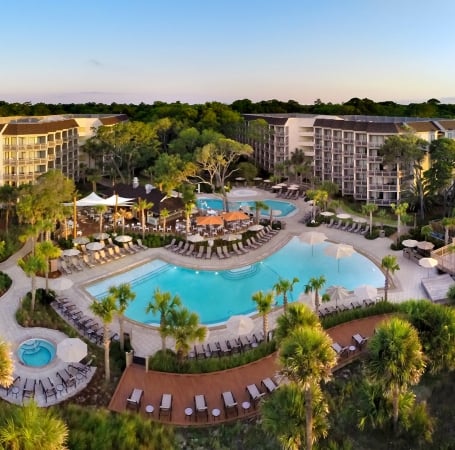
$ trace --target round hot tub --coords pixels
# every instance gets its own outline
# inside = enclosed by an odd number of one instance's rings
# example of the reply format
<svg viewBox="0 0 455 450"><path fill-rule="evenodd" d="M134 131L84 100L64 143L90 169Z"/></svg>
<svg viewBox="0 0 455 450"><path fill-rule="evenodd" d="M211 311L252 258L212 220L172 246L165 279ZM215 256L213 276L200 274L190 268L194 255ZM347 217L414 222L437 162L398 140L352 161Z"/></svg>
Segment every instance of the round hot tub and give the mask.
<svg viewBox="0 0 455 450"><path fill-rule="evenodd" d="M18 349L17 354L20 362L27 366L34 367L43 367L47 365L55 358L56 350L55 345L44 339L37 338L33 339L29 339L21 343Z"/></svg>

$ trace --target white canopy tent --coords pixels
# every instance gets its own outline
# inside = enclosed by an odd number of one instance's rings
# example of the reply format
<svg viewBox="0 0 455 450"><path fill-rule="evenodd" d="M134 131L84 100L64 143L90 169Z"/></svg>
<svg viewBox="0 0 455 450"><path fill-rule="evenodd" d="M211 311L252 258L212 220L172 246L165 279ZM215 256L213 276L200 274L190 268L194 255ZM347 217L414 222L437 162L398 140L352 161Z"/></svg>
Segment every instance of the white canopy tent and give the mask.
<svg viewBox="0 0 455 450"><path fill-rule="evenodd" d="M135 199L133 198L127 198L121 197L115 194L110 197L106 199L102 198L94 192L85 197L76 201L76 207L87 207L99 205L114 206L130 206ZM65 203L66 206L74 206L73 202Z"/></svg>

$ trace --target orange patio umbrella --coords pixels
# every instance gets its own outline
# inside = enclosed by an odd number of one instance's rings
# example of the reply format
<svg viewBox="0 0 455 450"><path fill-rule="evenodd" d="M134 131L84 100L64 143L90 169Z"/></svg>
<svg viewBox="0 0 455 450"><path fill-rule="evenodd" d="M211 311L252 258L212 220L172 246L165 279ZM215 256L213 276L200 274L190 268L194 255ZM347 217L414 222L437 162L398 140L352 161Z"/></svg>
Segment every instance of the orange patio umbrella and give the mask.
<svg viewBox="0 0 455 450"><path fill-rule="evenodd" d="M198 226L212 226L223 225L224 223L222 217L218 216L198 216L196 220Z"/></svg>
<svg viewBox="0 0 455 450"><path fill-rule="evenodd" d="M231 221L237 221L248 220L251 218L243 212L241 211L233 211L231 212L227 212L222 214L223 219L228 222Z"/></svg>

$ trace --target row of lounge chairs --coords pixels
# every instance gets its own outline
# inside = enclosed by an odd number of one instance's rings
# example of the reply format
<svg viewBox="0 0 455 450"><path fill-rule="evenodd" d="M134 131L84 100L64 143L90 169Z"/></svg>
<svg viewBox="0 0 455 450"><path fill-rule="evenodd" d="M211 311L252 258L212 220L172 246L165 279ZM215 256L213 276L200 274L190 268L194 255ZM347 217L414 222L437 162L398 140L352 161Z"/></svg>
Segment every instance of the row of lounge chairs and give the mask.
<svg viewBox="0 0 455 450"><path fill-rule="evenodd" d="M361 301L353 301L348 304L350 305L339 304L341 305L332 306L320 307L318 313L319 317L324 317L339 313L339 312L371 306L376 302L371 299L364 299Z"/></svg>
<svg viewBox="0 0 455 450"><path fill-rule="evenodd" d="M91 361L86 364L78 363L70 364L62 370L57 371L53 377L48 376L39 379L27 378L23 381L20 376L15 377L14 381L9 387L5 388L7 396L17 398L20 394L23 403L26 399L34 399L36 395L41 394L45 397L46 404L51 397L56 399L58 394L63 394L63 391L67 393L69 389L76 388L77 383L87 377L92 368L90 367Z"/></svg>
<svg viewBox="0 0 455 450"><path fill-rule="evenodd" d="M262 331L248 336L247 335L243 335L236 339L231 339L223 340L211 343L199 344L194 345L194 347L188 354L188 359L202 359L206 358L228 356L235 353L239 353L256 347L264 341L264 336Z"/></svg>
<svg viewBox="0 0 455 450"><path fill-rule="evenodd" d="M332 218L329 223L328 222L327 227L360 234L365 235L369 232L370 228L370 226L364 224L346 221L346 222L340 221L342 220L335 222Z"/></svg>
<svg viewBox="0 0 455 450"><path fill-rule="evenodd" d="M297 189L295 190L281 190L277 193L276 197L285 199L296 200L300 198L301 197L305 197L305 192L301 192Z"/></svg>

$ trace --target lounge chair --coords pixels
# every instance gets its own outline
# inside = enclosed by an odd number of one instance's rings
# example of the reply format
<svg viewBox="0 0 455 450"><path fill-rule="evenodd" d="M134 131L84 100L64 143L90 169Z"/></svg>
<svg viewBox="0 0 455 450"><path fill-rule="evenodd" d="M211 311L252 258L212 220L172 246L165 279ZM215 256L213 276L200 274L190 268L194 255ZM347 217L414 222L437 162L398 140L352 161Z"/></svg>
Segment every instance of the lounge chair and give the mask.
<svg viewBox="0 0 455 450"><path fill-rule="evenodd" d="M53 383L49 377L38 380L40 381L39 382L40 387L41 386L46 403L47 403L49 397L57 397L57 392L55 387Z"/></svg>
<svg viewBox="0 0 455 450"><path fill-rule="evenodd" d="M370 228L368 224L365 228L360 231L360 234L365 235L369 232Z"/></svg>
<svg viewBox="0 0 455 450"><path fill-rule="evenodd" d="M36 380L27 378L24 385L22 392L22 397L23 399L28 398L34 398L35 394Z"/></svg>
<svg viewBox="0 0 455 450"><path fill-rule="evenodd" d="M127 255L123 252L121 250L119 246L115 245L113 249L115 254L120 257L123 257Z"/></svg>
<svg viewBox="0 0 455 450"><path fill-rule="evenodd" d="M232 351L232 349L227 345L226 341L222 340L223 341L219 341L217 344L219 348L220 354L223 356L230 355Z"/></svg>
<svg viewBox="0 0 455 450"><path fill-rule="evenodd" d="M260 248L259 247L259 245L253 242L251 238L247 238L246 243L247 244L249 248L254 249Z"/></svg>
<svg viewBox="0 0 455 450"><path fill-rule="evenodd" d="M185 242L184 246L179 250L176 252L179 254L183 254L188 251L188 249L190 245L190 243L189 242Z"/></svg>
<svg viewBox="0 0 455 450"><path fill-rule="evenodd" d="M116 254L113 247L108 247L107 249L108 255L112 261L112 259L118 259L121 257L117 254Z"/></svg>
<svg viewBox="0 0 455 450"><path fill-rule="evenodd" d="M233 393L230 391L226 391L221 394L221 396L223 400L225 416L227 418L230 411L235 411L237 416L238 416L238 405Z"/></svg>
<svg viewBox="0 0 455 450"><path fill-rule="evenodd" d="M232 339L226 341L229 346L230 347L232 352L240 352L241 348L241 346L239 342L236 341L238 340Z"/></svg>
<svg viewBox="0 0 455 450"><path fill-rule="evenodd" d="M138 252L138 250L137 250L132 246L132 242L126 242L124 243L124 247L130 254L134 254Z"/></svg>
<svg viewBox="0 0 455 450"><path fill-rule="evenodd" d="M352 336L352 339L356 346L360 349L367 343L368 338L365 337L358 333Z"/></svg>
<svg viewBox="0 0 455 450"><path fill-rule="evenodd" d="M185 254L183 255L190 256L193 254L195 248L195 244L190 244L190 246L189 246L187 251L183 253Z"/></svg>
<svg viewBox="0 0 455 450"><path fill-rule="evenodd" d="M241 347L243 351L248 349L251 348L251 342L247 336L243 335L241 336L240 336L238 340L240 343Z"/></svg>
<svg viewBox="0 0 455 450"><path fill-rule="evenodd" d="M334 219L332 218L327 225L327 227L328 227L332 228L334 224Z"/></svg>
<svg viewBox="0 0 455 450"><path fill-rule="evenodd" d="M160 418L162 414L163 415L169 415L170 420L172 420L172 394L162 394L161 400L159 408L158 418Z"/></svg>
<svg viewBox="0 0 455 450"><path fill-rule="evenodd" d="M348 351L348 347L342 347L339 343L335 342L331 345L331 346L334 351L336 352L337 356L343 356L347 355Z"/></svg>
<svg viewBox="0 0 455 450"><path fill-rule="evenodd" d="M212 253L212 247L208 246L207 249L205 258L207 259L211 259Z"/></svg>
<svg viewBox="0 0 455 450"><path fill-rule="evenodd" d="M96 252L93 253L93 259L96 263L100 264L104 264L106 261L105 259L101 258L100 253L96 251Z"/></svg>
<svg viewBox="0 0 455 450"><path fill-rule="evenodd" d="M221 247L216 247L216 251L219 258L220 259L225 259L226 257L223 253Z"/></svg>
<svg viewBox="0 0 455 450"><path fill-rule="evenodd" d="M82 267L80 260L77 258L79 257L73 256L75 257L71 257L70 261L72 266L73 267L78 271L82 271L83 269L83 265Z"/></svg>
<svg viewBox="0 0 455 450"><path fill-rule="evenodd" d="M141 248L139 249L145 250L149 248L147 246L143 244L141 239L137 239L137 245ZM175 240L174 238L174 242L175 244Z"/></svg>
<svg viewBox="0 0 455 450"><path fill-rule="evenodd" d="M206 400L205 395L201 394L199 394L194 396L195 416L197 421L199 415L204 414L205 414L207 421L208 419L208 409Z"/></svg>
<svg viewBox="0 0 455 450"><path fill-rule="evenodd" d="M205 247L201 245L198 250L197 254L195 255L197 259L198 258L202 258L203 256L203 252L204 254Z"/></svg>
<svg viewBox="0 0 455 450"><path fill-rule="evenodd" d="M239 250L245 254L248 253L248 250L243 246L243 242L239 241L237 245L238 245Z"/></svg>
<svg viewBox="0 0 455 450"><path fill-rule="evenodd" d="M68 275L73 273L72 272L67 265L66 261L62 260L60 261L60 265L61 269Z"/></svg>
<svg viewBox="0 0 455 450"><path fill-rule="evenodd" d="M143 394L143 390L135 388L127 399L127 408L132 408L137 410L135 411L139 410L140 407Z"/></svg>
<svg viewBox="0 0 455 450"><path fill-rule="evenodd" d="M257 344L258 344L262 343L265 339L263 331L259 331L257 334L253 334L253 338L254 338Z"/></svg>
<svg viewBox="0 0 455 450"><path fill-rule="evenodd" d="M86 267L91 268L95 267L95 265L89 261L88 255L84 254L82 256L82 260Z"/></svg>
<svg viewBox="0 0 455 450"><path fill-rule="evenodd" d="M19 387L21 383L21 378L20 376L16 376L14 379L14 380L10 386L9 385L6 392L8 394L6 395L13 394L17 397L17 393L20 391Z"/></svg>
<svg viewBox="0 0 455 450"><path fill-rule="evenodd" d="M225 245L223 246L222 247L222 251L226 258L232 257L231 256L231 254L230 254L226 245Z"/></svg>
<svg viewBox="0 0 455 450"><path fill-rule="evenodd" d="M203 344L197 344L194 346L196 357L196 358L200 358L200 357L204 358L208 358L212 355L211 354L210 350L206 348Z"/></svg>
<svg viewBox="0 0 455 450"><path fill-rule="evenodd" d="M261 385L270 393L271 393L277 389L278 387L276 383L269 377L267 378L266 378L261 381Z"/></svg>
<svg viewBox="0 0 455 450"><path fill-rule="evenodd" d="M76 388L76 377L73 376L66 371L58 371L56 375L57 375L58 380L59 378L61 382L64 387L66 392L68 391L68 388L72 387Z"/></svg>
<svg viewBox="0 0 455 450"><path fill-rule="evenodd" d="M177 253L181 250L184 245L184 241L179 241L177 245L173 245L175 246L168 248L172 251L176 253Z"/></svg>
<svg viewBox="0 0 455 450"><path fill-rule="evenodd" d="M247 385L246 390L247 391L251 401L256 408L257 403L263 398L265 394L261 392L258 388L256 384L249 384L251 385Z"/></svg>
<svg viewBox="0 0 455 450"><path fill-rule="evenodd" d="M176 241L176 238L173 238L170 243L164 246L164 248L168 249L172 249L175 245ZM138 238L138 242L139 244L139 240Z"/></svg>
<svg viewBox="0 0 455 450"><path fill-rule="evenodd" d="M244 254L243 253L237 246L237 243L233 243L233 249L236 254L240 256Z"/></svg>

